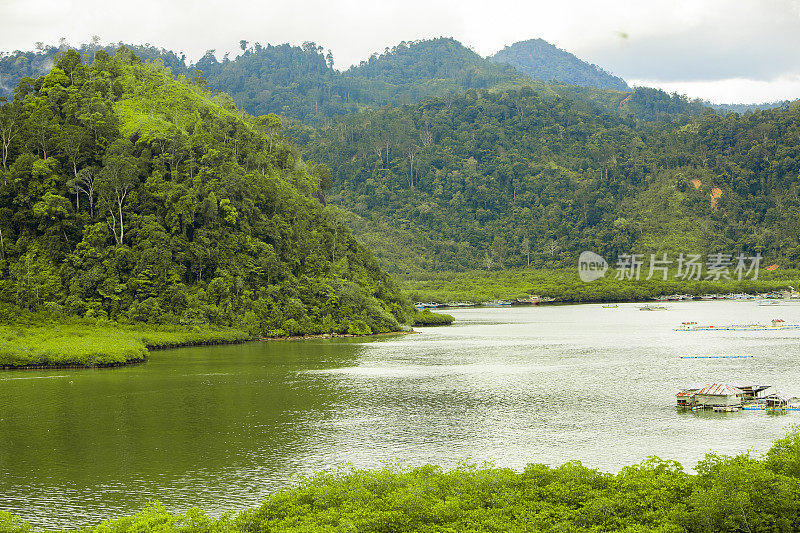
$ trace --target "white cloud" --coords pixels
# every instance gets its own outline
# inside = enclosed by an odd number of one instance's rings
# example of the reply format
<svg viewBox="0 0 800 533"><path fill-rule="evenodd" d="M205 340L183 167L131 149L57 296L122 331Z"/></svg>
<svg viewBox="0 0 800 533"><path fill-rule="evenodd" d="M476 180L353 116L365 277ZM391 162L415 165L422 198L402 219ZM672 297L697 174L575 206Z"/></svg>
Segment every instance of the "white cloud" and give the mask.
<svg viewBox="0 0 800 533"><path fill-rule="evenodd" d="M671 93L675 92L719 104L732 103L757 103L776 102L786 100L794 100L800 98L800 75L787 75L768 81L738 78L709 81L689 81L663 82L655 80L630 80L629 84L642 86L657 87Z"/></svg>

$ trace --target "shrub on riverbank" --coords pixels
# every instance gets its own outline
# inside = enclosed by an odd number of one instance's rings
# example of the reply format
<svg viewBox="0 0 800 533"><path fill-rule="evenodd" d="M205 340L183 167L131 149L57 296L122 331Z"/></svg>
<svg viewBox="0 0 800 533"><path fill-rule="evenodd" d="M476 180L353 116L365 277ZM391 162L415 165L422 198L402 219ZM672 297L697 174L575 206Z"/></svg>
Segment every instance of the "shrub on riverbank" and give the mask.
<svg viewBox="0 0 800 533"><path fill-rule="evenodd" d="M448 472L432 465L412 469L342 470L319 473L272 495L258 508L213 519L196 509L181 515L171 513L157 503L132 516L110 521L86 530L95 533L150 531L173 532L260 532L359 531L363 532L412 531L438 532L577 531L645 533L650 532L730 532L751 531L792 532L800 529L800 438L800 429L796 428L777 442L762 460L748 454L733 457L710 454L696 466L697 475L688 474L678 462L651 458L610 475L572 461L556 468L530 463L522 472L486 466L464 466ZM19 533L30 531L22 521L0 513L0 531Z"/></svg>
<svg viewBox="0 0 800 533"><path fill-rule="evenodd" d="M425 309L413 315L413 326L430 326L451 325L455 318L452 315L440 313L432 313L429 309Z"/></svg>
<svg viewBox="0 0 800 533"><path fill-rule="evenodd" d="M151 326L144 324L123 325L111 322L101 323L79 323L74 321L69 323L53 323L45 325L30 325L24 324L0 325L0 367L51 366L101 366L122 364L145 360L149 348L162 348L186 345L240 342L252 338L245 332L227 328L184 326Z"/></svg>

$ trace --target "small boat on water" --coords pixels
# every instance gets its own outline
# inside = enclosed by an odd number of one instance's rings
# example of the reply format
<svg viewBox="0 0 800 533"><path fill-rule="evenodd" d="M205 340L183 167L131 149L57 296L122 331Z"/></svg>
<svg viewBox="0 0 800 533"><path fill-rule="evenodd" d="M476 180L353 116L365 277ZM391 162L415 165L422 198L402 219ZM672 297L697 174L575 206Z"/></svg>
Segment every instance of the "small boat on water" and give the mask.
<svg viewBox="0 0 800 533"><path fill-rule="evenodd" d="M639 310L644 311L659 311L666 310L669 308L665 306L655 305L646 305L644 306L639 307Z"/></svg>
<svg viewBox="0 0 800 533"><path fill-rule="evenodd" d="M655 298L658 301L689 301L694 299L694 295L684 294L674 294L666 296L662 296Z"/></svg>
<svg viewBox="0 0 800 533"><path fill-rule="evenodd" d="M620 307L617 305L619 304L613 303L609 304L606 304L602 305L602 308L616 308Z"/></svg>
<svg viewBox="0 0 800 533"><path fill-rule="evenodd" d="M443 307L452 308L461 308L474 307L476 304L472 302L448 302L443 305Z"/></svg>
<svg viewBox="0 0 800 533"><path fill-rule="evenodd" d="M414 304L415 308L419 310L426 309L435 309L441 307L442 305L437 303L431 302L418 302Z"/></svg>
<svg viewBox="0 0 800 533"><path fill-rule="evenodd" d="M512 301L508 300L501 300L497 299L499 300L488 301L483 303L483 306L488 307L499 307L510 306L512 305Z"/></svg>
<svg viewBox="0 0 800 533"><path fill-rule="evenodd" d="M763 299L758 302L759 307L760 306L766 306L779 305L781 304L781 300L775 299Z"/></svg>
<svg viewBox="0 0 800 533"><path fill-rule="evenodd" d="M539 305L541 302L541 298L537 295L531 295L521 298L516 298L516 300L512 302L512 305Z"/></svg>

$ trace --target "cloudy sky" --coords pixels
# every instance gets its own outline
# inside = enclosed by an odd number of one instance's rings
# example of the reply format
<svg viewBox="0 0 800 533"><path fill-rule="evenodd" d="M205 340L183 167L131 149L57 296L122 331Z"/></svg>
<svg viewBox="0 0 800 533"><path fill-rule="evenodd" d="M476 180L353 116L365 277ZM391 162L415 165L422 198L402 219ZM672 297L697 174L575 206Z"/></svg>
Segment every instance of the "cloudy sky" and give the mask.
<svg viewBox="0 0 800 533"><path fill-rule="evenodd" d="M99 35L103 42L149 43L184 52L193 60L209 49L236 54L239 39L273 44L311 40L333 51L337 68L344 68L403 40L452 36L486 56L510 43L537 37L543 38L638 85L656 86L721 103L748 103L800 98L800 0L559 0L555 1L415 0L392 1L336 0L243 0L216 2L209 0L0 0L0 50L33 49L35 41L55 44L60 36L72 43L87 42L92 35Z"/></svg>

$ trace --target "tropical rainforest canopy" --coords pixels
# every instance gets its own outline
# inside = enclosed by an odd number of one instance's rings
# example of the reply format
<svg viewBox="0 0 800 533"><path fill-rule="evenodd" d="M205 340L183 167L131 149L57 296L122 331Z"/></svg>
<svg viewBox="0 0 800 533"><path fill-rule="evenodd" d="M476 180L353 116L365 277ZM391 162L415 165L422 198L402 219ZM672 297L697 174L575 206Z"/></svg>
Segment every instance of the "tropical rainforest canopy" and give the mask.
<svg viewBox="0 0 800 533"><path fill-rule="evenodd" d="M65 51L47 76L21 79L12 101L0 106L0 302L8 306L60 314L157 322L234 325L255 333L272 335L333 332L367 333L396 330L405 316L404 303L392 281L382 272L369 252L355 241L334 210L326 209L324 191L331 186L326 167L305 163L295 147L283 138L281 119L273 114L254 118L236 108L229 96L204 89L200 80L175 79L159 60L147 65L124 46L113 57L101 49L88 65L75 50Z"/></svg>
<svg viewBox="0 0 800 533"><path fill-rule="evenodd" d="M504 91L471 90L459 96L428 99L420 104L374 109L340 118L327 125L299 132L310 158L326 163L335 175L332 201L362 218L352 225L388 266L402 272L423 270L572 265L582 250L594 250L610 259L626 253L760 253L771 260L795 263L800 260L798 178L800 171L800 106L724 116L708 112L697 115L664 111L661 120L648 120L598 110L592 103L524 88ZM659 100L641 100L640 109Z"/></svg>
<svg viewBox="0 0 800 533"><path fill-rule="evenodd" d="M334 56L316 44L267 46L242 41L239 57L218 59L211 50L194 65L187 65L184 55L146 45L133 48L139 55L193 81L180 83L257 129L272 165L305 199L311 194L336 206L320 208L328 219L347 226L377 255L384 269L398 273L450 270L565 267L573 264L580 250L594 250L611 260L623 253L760 253L771 262L792 263L800 258L798 236L798 107L786 103L770 109L726 108L718 112L696 100L643 87L628 91L602 71L540 41L516 43L489 61L449 37L401 44L342 72L334 69ZM23 140L19 135L9 146L8 169L26 149L30 157L58 160L60 173L71 166L74 181L84 166L101 165L104 152L76 163L54 140L46 155L28 126ZM19 52L0 58L0 74L6 82L40 70L69 48L63 45L29 53ZM126 85L113 103L114 114L135 151L147 145L152 155L172 151L170 141L146 137L132 117ZM165 176L198 174L200 154L178 150L168 159L162 155ZM244 173L255 171L249 150L222 132L213 141L229 147ZM186 140L194 137L194 123L185 124L160 100L150 107L166 106L161 113ZM79 47L84 57L111 49L94 43ZM280 136L281 131L296 142L309 164ZM88 199L78 194L71 199L74 209L87 207ZM17 94L40 91L26 79ZM196 228L190 224L181 231L193 243ZM260 118L249 118L234 109L234 102ZM286 150L296 163L274 162ZM293 164L314 183L294 178ZM235 199L214 191L218 205ZM82 119L60 119L63 125L83 125ZM203 92L204 85L231 95ZM548 83L528 77L527 73L550 79Z"/></svg>

